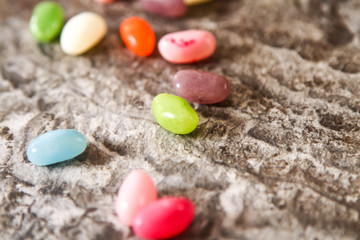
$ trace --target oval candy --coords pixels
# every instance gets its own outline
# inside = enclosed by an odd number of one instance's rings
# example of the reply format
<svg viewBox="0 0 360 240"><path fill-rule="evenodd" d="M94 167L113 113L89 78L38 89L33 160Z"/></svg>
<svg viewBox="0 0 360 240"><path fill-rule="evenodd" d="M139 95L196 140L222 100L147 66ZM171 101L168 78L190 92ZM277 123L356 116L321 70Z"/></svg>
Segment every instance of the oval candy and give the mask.
<svg viewBox="0 0 360 240"><path fill-rule="evenodd" d="M106 4L112 3L116 0L94 0L99 3Z"/></svg>
<svg viewBox="0 0 360 240"><path fill-rule="evenodd" d="M193 131L197 127L199 120L197 113L193 109L187 102L186 100L180 97L171 94L161 93L154 98L152 104L152 111L154 116L156 120L162 127L171 132L178 134L187 134Z"/></svg>
<svg viewBox="0 0 360 240"><path fill-rule="evenodd" d="M174 237L179 234L186 230L193 220L195 215L195 208L191 201L185 198L167 197L159 200L150 204L141 211L136 217L134 221L133 228L136 235L142 238L151 239L165 239Z"/></svg>
<svg viewBox="0 0 360 240"><path fill-rule="evenodd" d="M63 52L70 55L79 55L84 53L92 48L101 41L107 32L107 26L105 21L103 17L95 13L89 12L84 12L76 15L71 18L65 25L61 34L60 39L60 45Z"/></svg>
<svg viewBox="0 0 360 240"><path fill-rule="evenodd" d="M27 150L27 156L30 161L31 162L36 165L43 166L57 163L72 159L85 151L87 144L86 138L79 132L75 130L71 129L60 129L45 133L32 140Z"/></svg>
<svg viewBox="0 0 360 240"><path fill-rule="evenodd" d="M35 39L40 42L49 42L55 39L60 33L65 20L64 13L63 9L58 3L49 1L44 1L39 3L35 6L33 11L31 17L29 25L30 31Z"/></svg>
<svg viewBox="0 0 360 240"><path fill-rule="evenodd" d="M174 75L173 82L173 86L177 94L182 97L189 101L198 103L203 104L212 104L220 102L226 99L230 93L230 83L225 77L218 74L194 70L181 70Z"/></svg>
<svg viewBox="0 0 360 240"><path fill-rule="evenodd" d="M209 57L214 53L216 46L216 40L213 34L207 31L203 30L188 30L184 31L176 32L165 35L161 38L158 44L159 51L163 58L170 62L182 64L195 62L200 61Z"/></svg>
<svg viewBox="0 0 360 240"><path fill-rule="evenodd" d="M186 11L187 11L187 7L183 0L140 0L141 3L144 9L149 12L160 15L164 17L171 18L176 18L185 15Z"/></svg>
<svg viewBox="0 0 360 240"><path fill-rule="evenodd" d="M141 18L137 17L129 17L123 21L120 25L119 30L121 37L127 48L135 54L143 57L151 55L154 50L156 43L156 39L155 34L149 23Z"/></svg>
<svg viewBox="0 0 360 240"><path fill-rule="evenodd" d="M149 204L157 199L157 191L155 186L151 178L147 174L147 173L141 170L134 170L127 176L121 185L119 189L118 194L116 201L116 211L120 221L127 225L132 225L135 217L139 212L142 209Z"/></svg>

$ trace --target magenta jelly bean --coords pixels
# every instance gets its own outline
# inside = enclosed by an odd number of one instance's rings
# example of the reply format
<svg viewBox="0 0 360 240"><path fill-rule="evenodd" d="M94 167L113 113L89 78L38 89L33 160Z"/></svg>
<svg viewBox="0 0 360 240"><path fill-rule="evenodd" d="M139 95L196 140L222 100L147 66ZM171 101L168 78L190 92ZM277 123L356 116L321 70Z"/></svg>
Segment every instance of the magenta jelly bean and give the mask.
<svg viewBox="0 0 360 240"><path fill-rule="evenodd" d="M193 220L195 213L195 208L190 200L183 198L171 197L167 197L158 200L158 201L151 203L136 215L133 225L133 229L136 235L143 238L150 239L167 239L178 235L186 230Z"/></svg>
<svg viewBox="0 0 360 240"><path fill-rule="evenodd" d="M183 0L140 0L141 3L144 9L149 12L160 15L164 17L171 18L175 18L183 16L186 12L187 10L187 6Z"/></svg>
<svg viewBox="0 0 360 240"><path fill-rule="evenodd" d="M203 104L212 104L220 102L226 99L230 93L230 84L228 80L223 76L218 74L200 71L194 70L181 70L174 75L173 82L173 86L176 92L179 96L184 98L189 101L198 103Z"/></svg>
<svg viewBox="0 0 360 240"><path fill-rule="evenodd" d="M182 64L189 63L197 62L212 56L216 48L216 40L213 34L210 32L202 30L185 30L187 31L182 31L168 34L162 37L159 42L158 47L159 51L163 58L170 62Z"/></svg>

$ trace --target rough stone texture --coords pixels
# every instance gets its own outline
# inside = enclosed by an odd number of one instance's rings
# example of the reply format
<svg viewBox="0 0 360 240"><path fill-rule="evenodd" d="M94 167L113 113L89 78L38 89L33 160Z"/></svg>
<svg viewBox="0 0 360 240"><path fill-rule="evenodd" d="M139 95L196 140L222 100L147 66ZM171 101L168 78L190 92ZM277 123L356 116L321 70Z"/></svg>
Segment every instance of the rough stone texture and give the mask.
<svg viewBox="0 0 360 240"><path fill-rule="evenodd" d="M106 37L96 48L79 57L66 56L61 51L57 42L45 45L36 44L29 33L27 25L35 0L22 1L0 0L0 170L0 230L2 239L137 239L130 229L118 222L114 210L114 198L123 178L133 169L145 169L153 178L161 195L184 195L193 200L197 208L196 218L190 229L178 239L360 239L360 1L276 0L219 0L212 3L191 8L184 19L170 21L144 12L137 1L123 1L105 6L96 5L89 0L61 1L68 17L85 10L94 11L106 16L110 31ZM191 68L223 74L230 79L233 91L225 102L211 106L193 105L200 116L200 125L192 134L185 136L175 135L161 128L155 121L151 113L151 100L157 94L163 92L172 93L171 79L177 70ZM218 47L214 56L205 62L192 65L175 65L165 62L157 52L147 59L138 58L126 50L118 34L118 25L124 18L133 15L141 16L151 23L158 37L173 31L196 28L213 31L218 41ZM27 160L25 152L30 140L42 133L58 128L75 128L86 135L89 145L84 154L69 162L47 167L36 167Z"/></svg>

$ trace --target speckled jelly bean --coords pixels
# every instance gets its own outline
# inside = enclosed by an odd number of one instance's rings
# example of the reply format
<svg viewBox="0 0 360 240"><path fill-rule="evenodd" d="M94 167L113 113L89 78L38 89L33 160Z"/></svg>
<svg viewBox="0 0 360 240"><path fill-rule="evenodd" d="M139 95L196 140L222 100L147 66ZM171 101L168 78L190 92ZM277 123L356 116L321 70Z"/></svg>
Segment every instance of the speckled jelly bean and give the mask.
<svg viewBox="0 0 360 240"><path fill-rule="evenodd" d="M135 54L139 56L143 56L143 57L151 55L155 48L156 40L155 34L149 23L143 19L138 17L131 17L124 20L120 25L119 30L121 37L127 48Z"/></svg>
<svg viewBox="0 0 360 240"><path fill-rule="evenodd" d="M207 58L211 56L214 52L216 48L216 40L213 34L207 31L201 30L185 30L187 31L182 31L168 34L162 37L158 43L158 47L159 51L163 58L170 62L183 64L196 62Z"/></svg>
<svg viewBox="0 0 360 240"><path fill-rule="evenodd" d="M140 170L134 170L127 176L121 185L119 189L117 198L116 203L116 211L119 218L121 222L127 225L132 225L135 217L140 211L142 209L149 204L157 199L157 191L155 186L151 178L144 171Z"/></svg>
<svg viewBox="0 0 360 240"><path fill-rule="evenodd" d="M174 237L178 235L186 230L193 220L195 213L195 208L191 201L185 198L170 197L166 197L154 202L150 204L138 213L134 221L133 228L135 234L142 238L149 239L166 239Z"/></svg>
<svg viewBox="0 0 360 240"><path fill-rule="evenodd" d="M230 93L230 83L225 77L218 74L205 72L196 70L181 70L174 75L173 82L173 86L177 94L182 97L189 101L198 103L203 104L212 104L220 102L226 99Z"/></svg>
<svg viewBox="0 0 360 240"><path fill-rule="evenodd" d="M45 133L39 136L32 141L29 145L27 152L27 156L30 161L31 162L36 165L43 166L65 161L73 158L81 154L86 149L87 143L86 138L79 132L75 130L71 129L60 129Z"/></svg>
<svg viewBox="0 0 360 240"><path fill-rule="evenodd" d="M171 132L179 134L187 134L193 131L197 126L199 122L198 116L191 106L187 102L186 100L180 97L169 94L163 93L158 95L153 99L152 106L152 111L155 118L158 123L164 128Z"/></svg>
<svg viewBox="0 0 360 240"><path fill-rule="evenodd" d="M49 1L45 1L37 4L33 10L29 25L30 31L35 39L40 42L49 42L55 39L60 34L62 27L64 23L64 12L62 8L58 3Z"/></svg>
<svg viewBox="0 0 360 240"><path fill-rule="evenodd" d="M164 17L171 18L176 18L185 15L186 11L187 11L187 7L183 0L140 0L141 3L144 9L149 12L160 15Z"/></svg>
<svg viewBox="0 0 360 240"><path fill-rule="evenodd" d="M61 34L60 39L60 44L61 48L66 54L73 55L78 55L82 54L86 52L92 48L101 41L107 32L107 26L105 21L103 17L95 13L89 12L83 12L72 17L65 25Z"/></svg>

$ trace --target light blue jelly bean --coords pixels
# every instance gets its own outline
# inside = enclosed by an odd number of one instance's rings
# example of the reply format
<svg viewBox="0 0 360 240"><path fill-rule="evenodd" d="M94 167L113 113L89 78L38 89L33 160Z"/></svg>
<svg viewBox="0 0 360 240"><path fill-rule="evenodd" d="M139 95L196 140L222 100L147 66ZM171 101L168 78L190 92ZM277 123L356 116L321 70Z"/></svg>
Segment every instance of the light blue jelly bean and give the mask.
<svg viewBox="0 0 360 240"><path fill-rule="evenodd" d="M43 166L65 161L73 158L81 154L86 148L87 144L87 140L82 134L75 130L71 129L61 129L48 132L39 136L31 142L27 150L27 157L32 163L36 165Z"/></svg>

